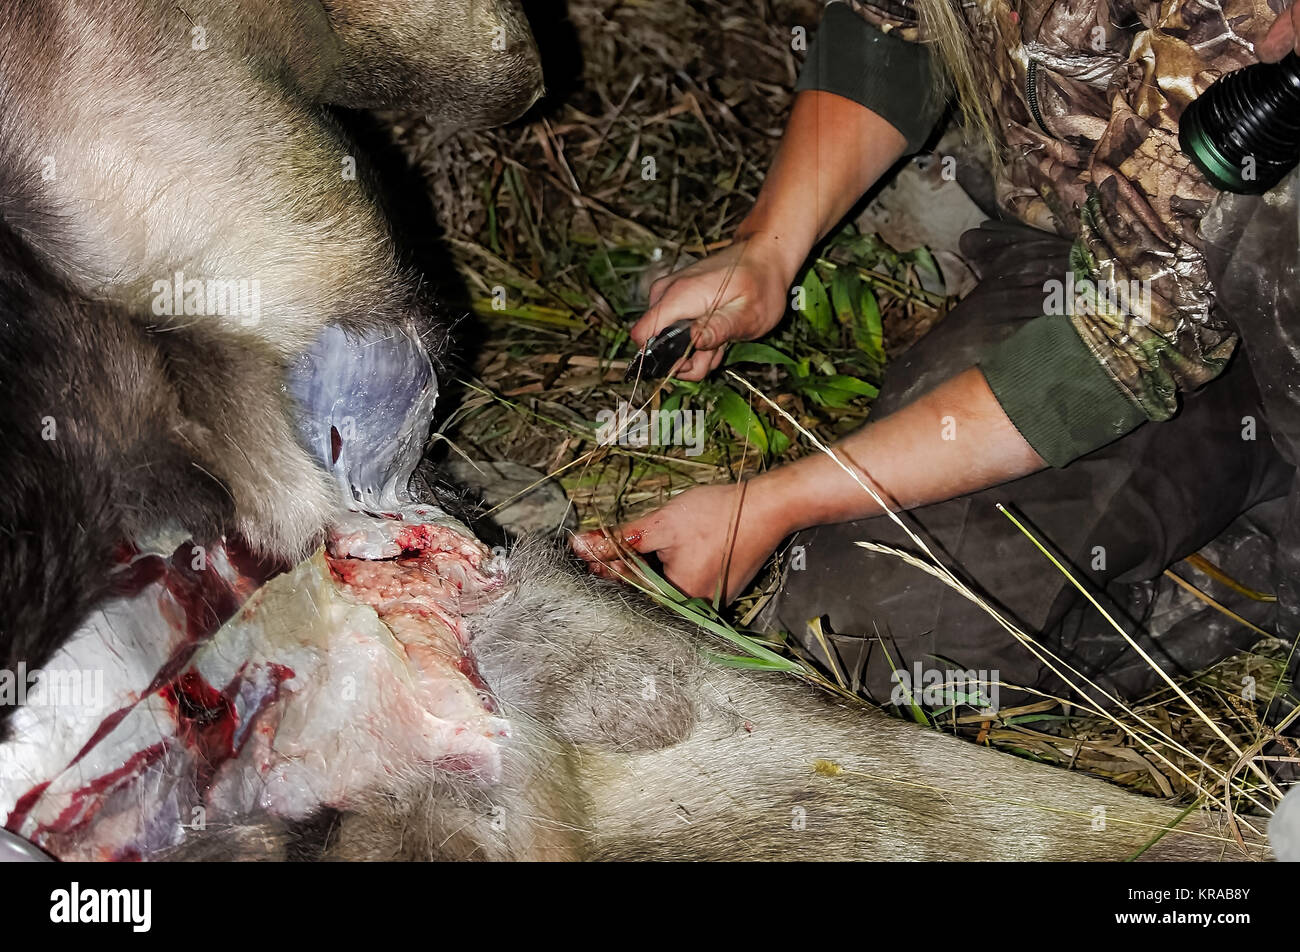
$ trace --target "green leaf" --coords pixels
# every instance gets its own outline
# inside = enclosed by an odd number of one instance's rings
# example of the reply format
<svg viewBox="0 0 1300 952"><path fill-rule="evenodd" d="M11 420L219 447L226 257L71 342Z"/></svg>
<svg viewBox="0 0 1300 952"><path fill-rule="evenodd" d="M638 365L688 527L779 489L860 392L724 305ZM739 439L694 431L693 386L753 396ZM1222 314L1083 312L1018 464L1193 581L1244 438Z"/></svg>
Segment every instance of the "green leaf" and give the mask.
<svg viewBox="0 0 1300 952"><path fill-rule="evenodd" d="M800 383L799 390L810 396L820 405L836 408L843 408L851 405L854 400L859 397L873 398L878 395L878 388L871 384L851 376L839 374L814 377Z"/></svg>
<svg viewBox="0 0 1300 952"><path fill-rule="evenodd" d="M801 388L804 393L820 406L835 408L845 408L852 404L853 396L848 392L825 386L822 382L814 381Z"/></svg>
<svg viewBox="0 0 1300 952"><path fill-rule="evenodd" d="M805 666L797 660L779 655L755 639L743 634L726 623L702 599L689 599L669 582L653 571L643 559L632 552L627 556L652 582L655 588L647 589L639 584L635 586L663 606L714 635L723 639L748 654L767 670L792 672L806 674ZM723 658L739 658L722 654Z"/></svg>
<svg viewBox="0 0 1300 952"><path fill-rule="evenodd" d="M931 278L933 282L943 286L943 278L935 260L928 248L921 246L908 253L907 258L912 261L918 272Z"/></svg>
<svg viewBox="0 0 1300 952"><path fill-rule="evenodd" d="M1064 715L1034 714L1027 714L1006 718L1003 722L1008 725L1013 725L1027 723L1033 723L1045 721L1070 721L1071 717Z"/></svg>
<svg viewBox="0 0 1300 952"><path fill-rule="evenodd" d="M791 669L786 665L773 663L765 660L735 655L717 653L707 649L700 649L702 655L708 660L721 666L741 669L785 672Z"/></svg>
<svg viewBox="0 0 1300 952"><path fill-rule="evenodd" d="M709 618L716 622L723 624L728 624L709 601L703 598L698 597L694 597L686 600L683 604L702 614L704 617Z"/></svg>
<svg viewBox="0 0 1300 952"><path fill-rule="evenodd" d="M790 445L790 439L785 433L778 429L772 428L768 434L769 443L771 454L778 457L784 454L788 449Z"/></svg>
<svg viewBox="0 0 1300 952"><path fill-rule="evenodd" d="M679 409L686 394L686 390L677 389L661 401L660 407L660 411L664 413L671 413Z"/></svg>
<svg viewBox="0 0 1300 952"><path fill-rule="evenodd" d="M883 346L883 329L881 313L877 299L869 286L862 282L859 292L859 304L858 317L853 326L853 335L856 346L873 361L882 366L886 362Z"/></svg>
<svg viewBox="0 0 1300 952"><path fill-rule="evenodd" d="M830 301L825 286L817 275L815 269L810 268L801 285L804 297L802 313L818 336L827 338L833 330L834 322Z"/></svg>
<svg viewBox="0 0 1300 952"><path fill-rule="evenodd" d="M803 672L805 667L796 660L784 657L764 647L753 639L747 637L729 626L701 616L688 605L670 599L664 596L659 596L660 604L685 618L707 631L721 638L757 658L768 663L775 670Z"/></svg>
<svg viewBox="0 0 1300 952"><path fill-rule="evenodd" d="M853 376L842 374L836 374L826 378L827 385L838 389L873 398L879 395L879 388L874 385Z"/></svg>
<svg viewBox="0 0 1300 952"><path fill-rule="evenodd" d="M916 723L929 726L930 721L907 685L902 679L895 677L895 681L904 691L910 715ZM898 671L887 648L882 639L881 648L892 673L897 677Z"/></svg>
<svg viewBox="0 0 1300 952"><path fill-rule="evenodd" d="M834 248L843 246L847 246L851 247L854 243L859 241L860 237L856 228L852 223L846 223L830 240L827 245L828 248Z"/></svg>
<svg viewBox="0 0 1300 952"><path fill-rule="evenodd" d="M775 347L764 343L752 342L741 342L730 347L725 362L728 366L739 363L755 363L784 366L792 368L797 368L797 362L791 357Z"/></svg>
<svg viewBox="0 0 1300 952"><path fill-rule="evenodd" d="M634 564L655 587L661 597L680 604L688 602L686 596L680 592L669 582L652 569L647 562L632 552L628 552L625 557Z"/></svg>
<svg viewBox="0 0 1300 952"><path fill-rule="evenodd" d="M742 396L732 388L724 386L718 389L716 407L719 414L732 430L738 438L758 447L764 455L770 451L767 436L760 420Z"/></svg>
<svg viewBox="0 0 1300 952"><path fill-rule="evenodd" d="M832 306L836 320L845 327L853 327L857 321L854 303L860 281L851 270L841 268L836 270L831 282L831 296Z"/></svg>

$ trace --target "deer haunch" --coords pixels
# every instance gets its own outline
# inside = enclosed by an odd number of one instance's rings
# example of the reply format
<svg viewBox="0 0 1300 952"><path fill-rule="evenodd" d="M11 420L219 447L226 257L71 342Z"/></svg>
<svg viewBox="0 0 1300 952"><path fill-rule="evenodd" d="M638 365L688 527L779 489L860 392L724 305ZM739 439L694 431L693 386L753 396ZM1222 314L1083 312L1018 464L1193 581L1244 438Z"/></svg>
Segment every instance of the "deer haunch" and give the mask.
<svg viewBox="0 0 1300 952"><path fill-rule="evenodd" d="M101 709L77 719L60 706L28 706L15 717L18 738L0 747L0 803L10 829L65 858L380 859L1123 859L1171 827L1146 858L1217 859L1243 855L1209 813L1178 820L1180 809L1077 774L1016 759L832 698L787 676L735 671L703 660L703 634L617 588L583 577L548 547L533 542L495 559L460 525L431 507L413 507L400 519L357 516L331 547L264 585L211 637L201 634L213 604L234 605L258 580L239 556L218 549L202 573L186 572L187 544L160 570L140 573L140 590L82 631L47 669L60 683L111 658L138 662L114 673ZM397 554L378 559L355 558L349 546L387 537Z"/></svg>
<svg viewBox="0 0 1300 952"><path fill-rule="evenodd" d="M0 601L15 608L0 619L0 667L44 663L102 596L115 545L178 524L200 535L236 531L257 554L295 562L313 549L353 495L338 493L328 479L330 428L303 428L294 403L319 397L295 371L314 361L319 342L339 333L371 343L416 336L433 352L446 341L421 276L400 252L373 171L332 107L412 106L441 124L462 126L506 121L522 112L542 91L540 60L526 21L514 0L194 0L181 6L169 0L26 0L0 4L0 82L6 101L0 120L0 386L0 435L7 455L0 470ZM382 491L375 471L356 458L347 461L364 490ZM387 432L397 442L421 441L421 432Z"/></svg>

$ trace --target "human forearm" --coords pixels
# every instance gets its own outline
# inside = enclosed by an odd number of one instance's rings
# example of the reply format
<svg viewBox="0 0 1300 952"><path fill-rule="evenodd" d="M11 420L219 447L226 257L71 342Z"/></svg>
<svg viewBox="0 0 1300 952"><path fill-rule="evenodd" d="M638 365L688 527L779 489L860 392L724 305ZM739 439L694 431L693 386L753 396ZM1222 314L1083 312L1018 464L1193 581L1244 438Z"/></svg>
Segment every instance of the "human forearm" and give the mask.
<svg viewBox="0 0 1300 952"><path fill-rule="evenodd" d="M699 486L673 498L666 506L619 528L614 539L594 532L575 538L574 547L600 575L627 576L621 547L659 555L667 578L690 596L712 597L725 574L727 599L743 589L783 538L801 528L879 515L882 511L852 478L824 454L817 454L737 485ZM835 447L840 457L897 509L939 501L991 486L1036 471L1045 465L1005 416L978 369L971 368L896 413L853 434Z"/></svg>
<svg viewBox="0 0 1300 952"><path fill-rule="evenodd" d="M782 141L755 206L738 229L732 246L660 280L650 288L650 306L630 332L640 344L678 320L693 320L692 339L696 350L676 372L681 379L698 380L721 362L725 341L755 339L772 330L789 304L788 292L812 246L846 213L869 186L901 156L906 142L894 127L858 102L833 94L811 89L798 95Z"/></svg>
<svg viewBox="0 0 1300 952"><path fill-rule="evenodd" d="M978 369L963 372L897 412L858 431L835 446L838 456L895 509L907 509L952 498L1018 478L1046 466L1008 419ZM753 479L748 489L752 511L776 523L784 534L816 525L850 521L882 514L881 508L846 472L824 454L816 454Z"/></svg>
<svg viewBox="0 0 1300 952"><path fill-rule="evenodd" d="M778 260L787 280L793 278L810 250L849 210L857 201L905 152L906 142L901 133L879 115L851 100L818 89L798 93L782 140L754 208L738 228L736 238L762 243Z"/></svg>

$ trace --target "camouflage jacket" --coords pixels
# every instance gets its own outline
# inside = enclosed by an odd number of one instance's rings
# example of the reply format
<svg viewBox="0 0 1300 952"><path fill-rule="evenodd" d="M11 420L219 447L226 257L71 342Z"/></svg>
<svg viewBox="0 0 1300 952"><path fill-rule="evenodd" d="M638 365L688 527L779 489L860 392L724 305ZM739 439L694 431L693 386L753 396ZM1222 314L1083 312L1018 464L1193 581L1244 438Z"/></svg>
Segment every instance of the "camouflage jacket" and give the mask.
<svg viewBox="0 0 1300 952"><path fill-rule="evenodd" d="M1050 464L1061 465L1148 419L1165 420L1177 411L1178 392L1197 388L1220 373L1236 344L1236 334L1216 308L1197 227L1217 194L1179 149L1177 120L1183 109L1220 75L1256 61L1251 41L1263 36L1276 14L1264 0L1097 0L977 0L960 6L978 45L991 53L993 122L1005 149L1005 160L996 172L998 200L1005 213L1030 225L1076 239L1071 265L1079 288L1115 287L1119 291L1068 309L1055 327L1071 329L1108 380L1110 400L1099 399L1096 380L1087 394L1065 394L1076 371L1043 349L1078 350L1078 341L1061 339L1062 330L1024 332L981 363L991 386L1025 437ZM875 31L911 44L926 44L910 0L847 0L849 7ZM1080 418L1092 412L1106 417L1090 422ZM1057 405L1043 415L1044 402Z"/></svg>

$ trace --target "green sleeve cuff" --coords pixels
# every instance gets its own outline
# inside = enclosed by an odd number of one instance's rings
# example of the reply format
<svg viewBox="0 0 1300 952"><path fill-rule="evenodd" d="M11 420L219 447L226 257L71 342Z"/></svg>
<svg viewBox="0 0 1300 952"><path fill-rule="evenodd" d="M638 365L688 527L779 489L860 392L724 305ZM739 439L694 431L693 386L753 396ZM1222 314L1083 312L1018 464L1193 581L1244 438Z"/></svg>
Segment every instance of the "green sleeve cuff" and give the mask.
<svg viewBox="0 0 1300 952"><path fill-rule="evenodd" d="M1032 320L1008 339L995 346L979 363L982 371L999 404L1029 445L1051 466L1060 467L1119 438L1147 420L1146 414L1120 387L1085 344L1066 315L1054 315Z"/></svg>
<svg viewBox="0 0 1300 952"><path fill-rule="evenodd" d="M905 137L908 155L919 151L941 117L945 105L929 51L924 45L907 41L882 31L859 16L845 2L828 4L796 86L796 91L819 90L833 93L857 102L886 120Z"/></svg>

